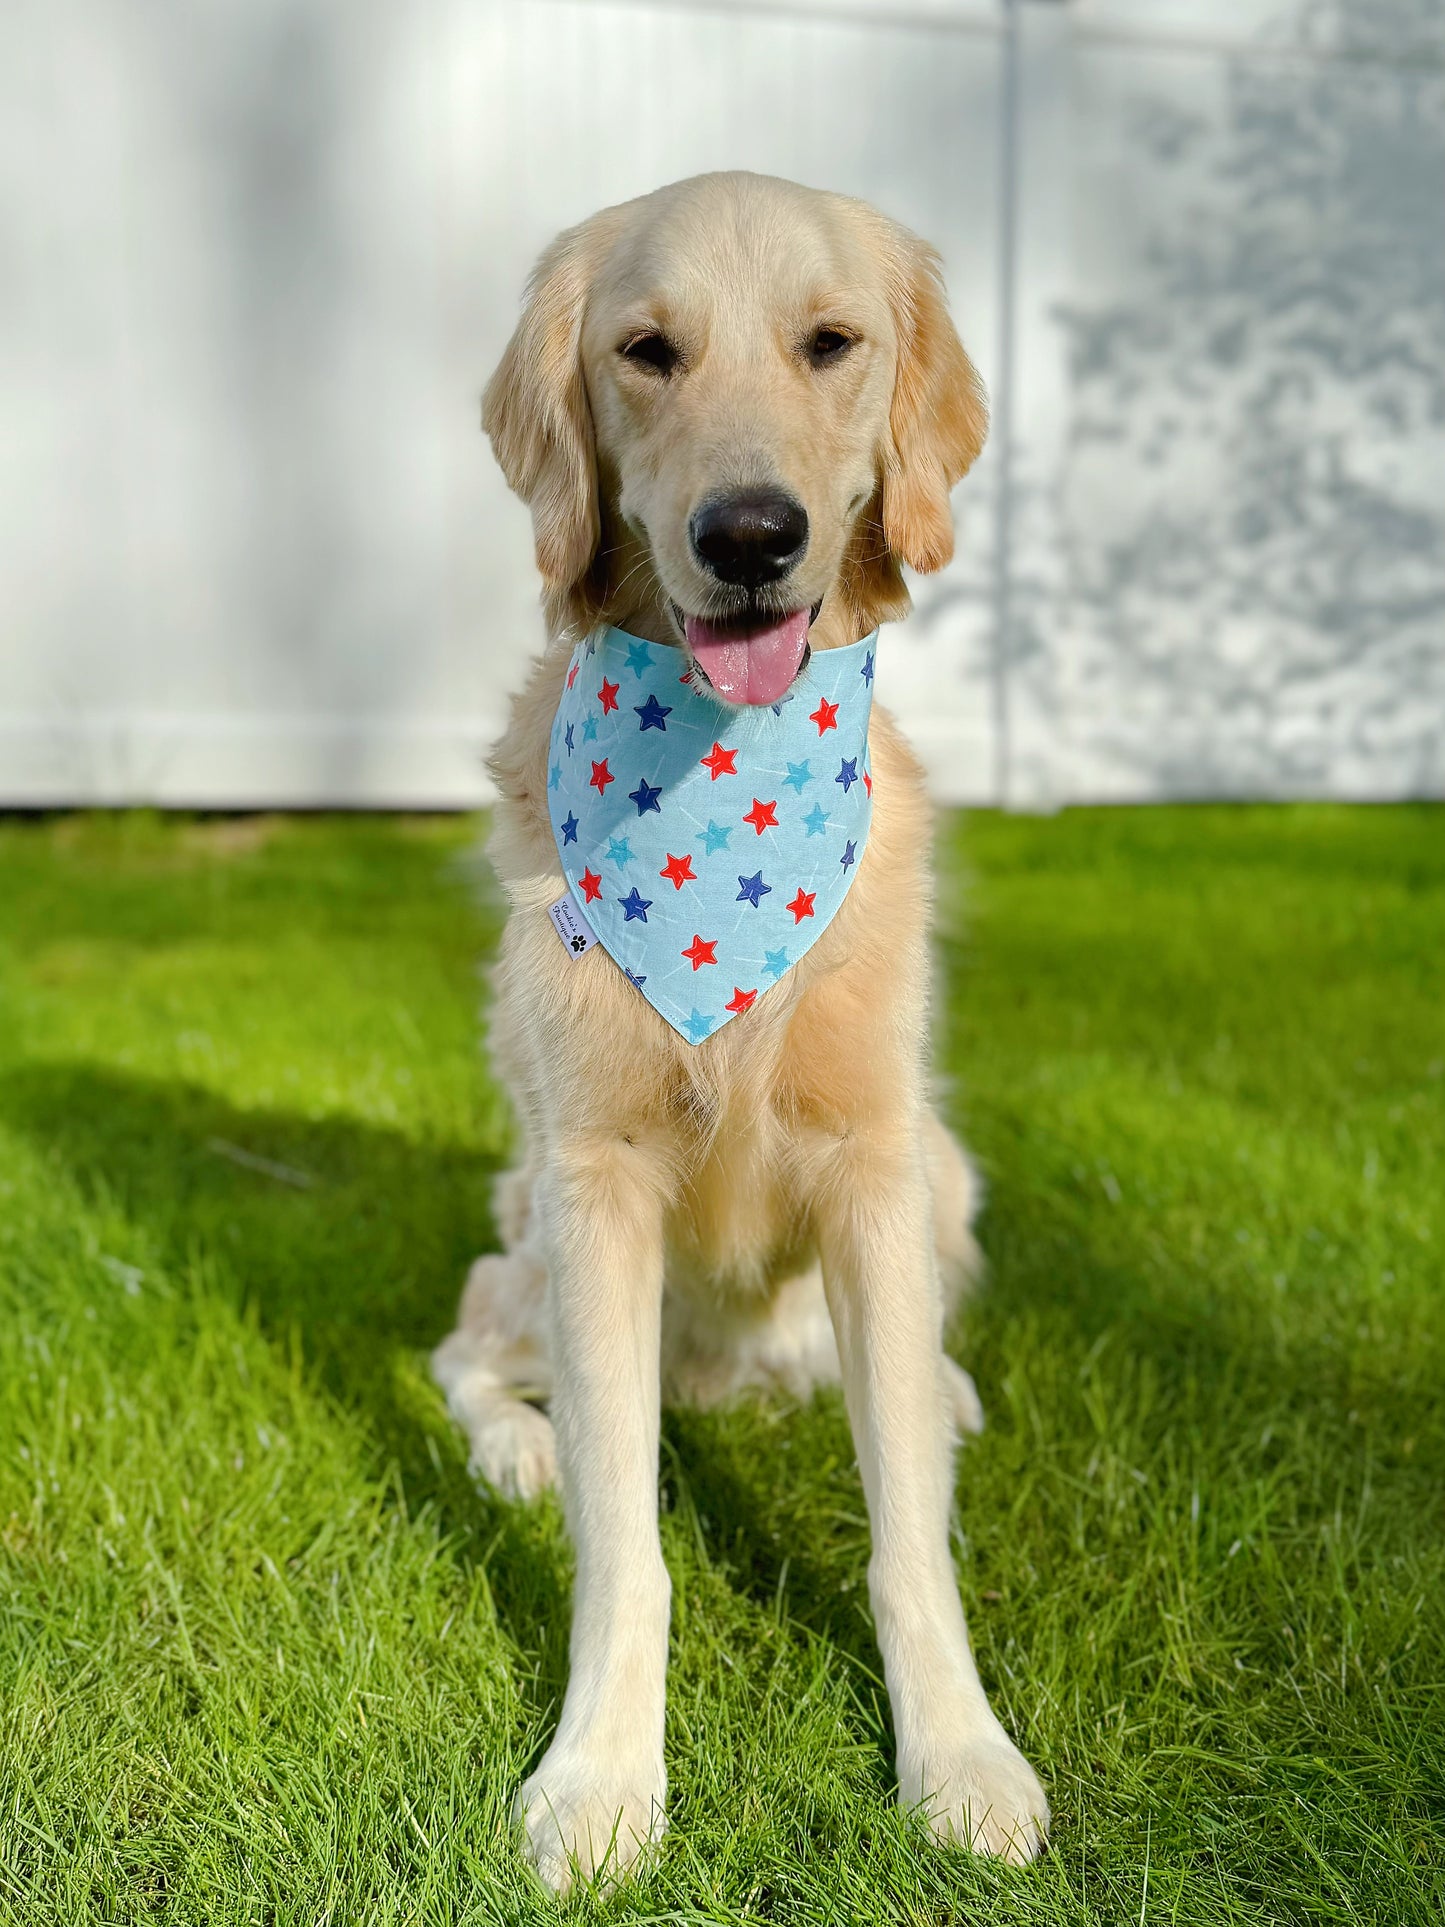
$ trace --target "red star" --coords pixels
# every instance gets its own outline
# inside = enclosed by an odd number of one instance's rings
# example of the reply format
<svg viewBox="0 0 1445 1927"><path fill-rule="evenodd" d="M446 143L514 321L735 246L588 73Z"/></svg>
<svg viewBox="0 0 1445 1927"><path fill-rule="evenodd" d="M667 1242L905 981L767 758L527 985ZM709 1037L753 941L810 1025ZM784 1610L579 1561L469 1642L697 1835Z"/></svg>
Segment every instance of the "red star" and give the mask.
<svg viewBox="0 0 1445 1927"><path fill-rule="evenodd" d="M585 868L581 881L581 885L586 901L590 903L601 898L601 876Z"/></svg>
<svg viewBox="0 0 1445 1927"><path fill-rule="evenodd" d="M866 770L863 777L865 785L866 794L871 798L873 786L871 776Z"/></svg>
<svg viewBox="0 0 1445 1927"><path fill-rule="evenodd" d="M760 836L765 828L777 826L775 801L763 802L754 797L752 809L744 815L743 821L750 823L754 826L756 833Z"/></svg>
<svg viewBox="0 0 1445 1927"><path fill-rule="evenodd" d="M680 890L684 882L696 880L690 855L678 857L669 852L667 862L658 874L672 882L676 890Z"/></svg>
<svg viewBox="0 0 1445 1927"><path fill-rule="evenodd" d="M816 893L806 893L800 886L794 899L785 906L795 917L795 927L805 917L812 917L814 913L814 905Z"/></svg>
<svg viewBox="0 0 1445 1927"><path fill-rule="evenodd" d="M701 764L711 771L711 780L715 782L721 774L736 775L736 750L725 749L715 741L712 751L701 759Z"/></svg>
<svg viewBox="0 0 1445 1927"><path fill-rule="evenodd" d="M570 691L575 683L580 665L574 663L569 671L567 678L567 687Z"/></svg>
<svg viewBox="0 0 1445 1927"><path fill-rule="evenodd" d="M820 737L830 728L837 729L836 721L838 705L821 698L819 708L810 714L810 719L817 724Z"/></svg>
<svg viewBox="0 0 1445 1927"><path fill-rule="evenodd" d="M609 769L607 758L600 762L594 761L592 765L592 773L589 786L595 787L601 797L605 792L606 785L615 780Z"/></svg>
<svg viewBox="0 0 1445 1927"><path fill-rule="evenodd" d="M749 1009L755 1000L757 995L756 989L745 991L735 986L733 998L723 1007L731 1013L741 1013Z"/></svg>
<svg viewBox="0 0 1445 1927"><path fill-rule="evenodd" d="M619 687L618 683L610 683L604 678L599 694L599 698L604 714L610 713L616 710Z"/></svg>
<svg viewBox="0 0 1445 1927"><path fill-rule="evenodd" d="M717 960L715 954L717 940L703 940L699 935L695 935L692 945L682 950L680 954L690 961L695 972L704 964L715 965Z"/></svg>

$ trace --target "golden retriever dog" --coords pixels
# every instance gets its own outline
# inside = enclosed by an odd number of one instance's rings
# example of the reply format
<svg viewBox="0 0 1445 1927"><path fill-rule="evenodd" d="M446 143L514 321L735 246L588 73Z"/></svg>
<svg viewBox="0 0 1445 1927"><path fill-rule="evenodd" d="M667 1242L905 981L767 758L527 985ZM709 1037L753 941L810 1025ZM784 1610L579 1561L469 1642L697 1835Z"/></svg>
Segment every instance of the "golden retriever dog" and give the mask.
<svg viewBox="0 0 1445 1927"><path fill-rule="evenodd" d="M739 1017L695 1044L659 1015L602 947L571 957L548 915L566 887L547 807L549 736L574 648L602 625L663 647L706 688L719 713L775 700L817 653L855 644L909 609L900 566L936 571L953 553L949 492L977 457L987 429L982 389L947 314L934 251L865 204L761 176L731 172L692 179L598 214L553 243L532 275L520 323L485 394L483 422L508 483L531 508L549 635L490 763L499 793L490 852L511 907L496 972L491 1048L520 1117L525 1150L497 1190L503 1253L478 1260L434 1369L469 1437L475 1470L502 1492L528 1497L559 1478L577 1563L569 1681L556 1736L515 1802L529 1855L550 1888L625 1869L665 1827L664 1701L670 1594L657 1521L660 1401L841 1380L871 1521L869 1585L895 1728L899 1796L943 1839L1020 1861L1042 1847L1049 1813L1040 1783L989 1707L972 1656L949 1547L954 1433L981 1423L971 1380L941 1349L946 1306L975 1262L971 1169L931 1107L929 1084L929 808L921 769L889 716L872 713L873 825L848 894L813 946Z"/></svg>

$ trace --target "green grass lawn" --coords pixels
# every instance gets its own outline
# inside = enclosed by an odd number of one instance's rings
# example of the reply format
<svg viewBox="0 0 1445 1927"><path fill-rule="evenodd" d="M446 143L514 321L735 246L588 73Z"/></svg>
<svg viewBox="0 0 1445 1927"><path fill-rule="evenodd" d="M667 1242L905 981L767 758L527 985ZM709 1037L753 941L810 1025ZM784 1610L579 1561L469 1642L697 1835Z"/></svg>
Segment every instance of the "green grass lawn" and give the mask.
<svg viewBox="0 0 1445 1927"><path fill-rule="evenodd" d="M1050 821L971 816L945 826L940 1050L949 1108L987 1170L989 1283L951 1335L978 1379L991 1427L960 1455L956 1561L984 1677L1054 1799L1054 1850L1038 1867L1012 1871L932 1848L891 1803L889 1722L866 1604L867 1525L839 1402L666 1417L661 1508L674 1600L668 1739L673 1833L640 1885L561 1910L570 1918L807 1922L1439 1922L1445 1881L1445 810L1307 808L1073 812ZM0 1917L16 1922L458 1923L555 1918L508 1839L508 1799L549 1733L564 1681L570 1561L556 1505L513 1507L477 1491L425 1367L473 1255L490 1243L489 1179L507 1150L508 1117L477 1052L478 962L496 937L497 910L466 867L476 825L417 820L167 821L136 817L0 825Z"/></svg>

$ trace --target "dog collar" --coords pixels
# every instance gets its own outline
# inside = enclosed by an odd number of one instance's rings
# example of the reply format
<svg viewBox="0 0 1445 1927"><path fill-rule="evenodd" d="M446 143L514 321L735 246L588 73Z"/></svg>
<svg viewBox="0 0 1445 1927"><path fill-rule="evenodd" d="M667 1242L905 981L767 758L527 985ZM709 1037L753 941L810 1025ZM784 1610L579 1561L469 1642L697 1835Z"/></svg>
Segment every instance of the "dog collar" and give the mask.
<svg viewBox="0 0 1445 1927"><path fill-rule="evenodd" d="M548 811L573 904L554 906L554 922L567 941L558 910L580 911L581 931L570 935L570 948L586 949L594 935L636 988L683 1037L695 1045L747 1010L803 956L831 922L851 886L869 834L873 794L868 745L877 633L849 647L816 652L779 704L743 709L722 703L688 667L681 651L605 628L578 645L571 658L550 736Z"/></svg>

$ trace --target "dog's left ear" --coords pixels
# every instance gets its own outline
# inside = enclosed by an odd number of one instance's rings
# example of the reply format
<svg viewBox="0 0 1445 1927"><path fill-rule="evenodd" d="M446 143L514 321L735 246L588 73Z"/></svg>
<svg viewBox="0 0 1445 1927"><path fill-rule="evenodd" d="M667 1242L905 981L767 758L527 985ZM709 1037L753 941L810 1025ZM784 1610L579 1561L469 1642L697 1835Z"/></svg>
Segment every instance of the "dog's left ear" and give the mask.
<svg viewBox="0 0 1445 1927"><path fill-rule="evenodd" d="M898 355L888 441L883 457L882 516L885 538L892 555L922 573L934 572L950 561L955 547L949 493L978 457L987 435L988 407L981 380L964 349L948 313L937 252L905 231L896 235L890 292L898 338Z"/></svg>
<svg viewBox="0 0 1445 1927"><path fill-rule="evenodd" d="M581 360L581 334L594 254L594 222L563 233L543 254L529 281L522 317L483 396L482 423L508 483L532 511L537 566L544 580L544 600L552 627L581 631L591 626L593 598L587 588L599 546L600 524L595 443Z"/></svg>

